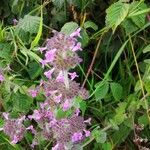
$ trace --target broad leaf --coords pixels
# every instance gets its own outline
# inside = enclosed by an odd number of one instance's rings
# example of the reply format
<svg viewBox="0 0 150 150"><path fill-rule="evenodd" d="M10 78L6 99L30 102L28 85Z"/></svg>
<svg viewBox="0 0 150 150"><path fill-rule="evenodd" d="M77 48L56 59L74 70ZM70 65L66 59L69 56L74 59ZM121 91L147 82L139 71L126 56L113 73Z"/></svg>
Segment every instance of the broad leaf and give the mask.
<svg viewBox="0 0 150 150"><path fill-rule="evenodd" d="M136 12L135 11L137 12L143 10L147 8L147 6L143 1L142 3L140 2L134 1L136 2L132 2L130 6L129 17L130 15L130 11L132 14L132 11ZM142 13L144 14L141 14L136 16L130 17L136 26L140 28L144 26L145 22L146 14Z"/></svg>
<svg viewBox="0 0 150 150"><path fill-rule="evenodd" d="M102 131L96 129L96 130L93 131L92 134L95 139L97 143L104 143L106 140L107 135L106 132Z"/></svg>
<svg viewBox="0 0 150 150"><path fill-rule="evenodd" d="M61 32L65 33L66 35L70 35L72 33L78 28L78 24L75 22L70 22L66 23L61 29Z"/></svg>
<svg viewBox="0 0 150 150"><path fill-rule="evenodd" d="M14 94L13 96L13 100L12 98L13 102L13 107L14 111L23 112L28 112L30 109L31 105L33 101L32 98L24 94L16 93L18 94Z"/></svg>
<svg viewBox="0 0 150 150"><path fill-rule="evenodd" d="M108 92L109 88L109 83L105 81L100 81L102 82L99 82L96 86L95 94L96 100L100 100L104 98Z"/></svg>
<svg viewBox="0 0 150 150"><path fill-rule="evenodd" d="M84 24L84 28L87 29L87 28L91 28L96 31L97 29L98 31L98 27L94 22L90 21L86 21Z"/></svg>
<svg viewBox="0 0 150 150"><path fill-rule="evenodd" d="M129 9L129 4L120 2L117 2L115 3L109 7L106 11L107 15L106 16L106 25L114 30L112 31L114 32L118 26L119 25L120 25L123 20L127 17Z"/></svg>
<svg viewBox="0 0 150 150"><path fill-rule="evenodd" d="M33 33L37 33L39 28L40 21L40 17L37 16L25 15L23 19L20 19L16 27L16 31L18 32L22 32L20 31L23 30L26 32Z"/></svg>
<svg viewBox="0 0 150 150"><path fill-rule="evenodd" d="M123 90L122 86L119 84L114 82L110 84L110 86L113 96L115 99L116 100L120 100L122 98Z"/></svg>

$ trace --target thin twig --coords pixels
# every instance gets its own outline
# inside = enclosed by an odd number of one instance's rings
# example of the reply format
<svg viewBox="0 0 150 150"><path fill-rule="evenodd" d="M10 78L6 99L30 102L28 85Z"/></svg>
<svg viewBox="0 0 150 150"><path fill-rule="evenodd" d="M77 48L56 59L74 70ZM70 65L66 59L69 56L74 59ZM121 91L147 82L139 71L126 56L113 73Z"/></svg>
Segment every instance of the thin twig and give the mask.
<svg viewBox="0 0 150 150"><path fill-rule="evenodd" d="M87 73L84 81L83 82L82 86L83 88L89 76L92 69L97 55L100 45L103 35L102 34L98 42L94 55L91 63Z"/></svg>

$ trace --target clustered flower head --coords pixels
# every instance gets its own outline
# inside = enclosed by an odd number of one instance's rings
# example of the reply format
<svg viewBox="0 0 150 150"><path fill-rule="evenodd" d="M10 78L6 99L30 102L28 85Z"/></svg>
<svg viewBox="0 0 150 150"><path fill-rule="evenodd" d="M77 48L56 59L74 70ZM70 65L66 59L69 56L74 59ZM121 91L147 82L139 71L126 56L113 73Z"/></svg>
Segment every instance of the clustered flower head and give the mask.
<svg viewBox="0 0 150 150"><path fill-rule="evenodd" d="M0 130L3 130L5 134L9 135L10 139L11 139L11 143L14 144L15 144L23 139L26 129L24 125L23 124L24 119L25 121L25 116L22 117L17 119L11 119L9 118L9 114L5 113L3 113L3 115L5 119L5 124L3 128Z"/></svg>
<svg viewBox="0 0 150 150"><path fill-rule="evenodd" d="M54 36L47 40L45 47L39 48L40 52L44 54L44 59L41 61L42 67L49 66L52 68L43 72L47 80L41 81L40 85L33 89L28 90L29 94L34 98L41 92L45 97L45 101L39 104L39 108L33 111L33 114L27 116L28 120L33 120L37 123L38 127L35 129L32 125L26 128L24 126L20 120L19 125L17 120L6 119L6 122L3 129L6 134L9 135L13 142L16 137L18 139L13 143L16 143L22 139L25 131L30 130L34 136L33 142L31 146L33 147L39 144L38 138L42 136L42 139L49 140L54 139L54 145L52 150L63 150L68 149L67 146L70 142L73 150L73 147L83 141L85 138L90 136L90 132L86 129L88 124L90 124L90 119L86 120L80 116L80 112L79 108L75 108L73 105L76 97L80 97L85 101L88 97L88 91L85 89L80 87L80 84L73 80L78 77L77 72L69 72L69 70L73 68L79 64L83 60L78 56L77 51L82 50L80 41L79 43L77 38L81 38L80 33L80 28L74 32L70 35L66 35L63 33L54 31ZM72 113L61 118L57 117L57 110L61 110L65 112L71 110ZM14 130L11 132L7 127L13 124L17 131L17 135Z"/></svg>

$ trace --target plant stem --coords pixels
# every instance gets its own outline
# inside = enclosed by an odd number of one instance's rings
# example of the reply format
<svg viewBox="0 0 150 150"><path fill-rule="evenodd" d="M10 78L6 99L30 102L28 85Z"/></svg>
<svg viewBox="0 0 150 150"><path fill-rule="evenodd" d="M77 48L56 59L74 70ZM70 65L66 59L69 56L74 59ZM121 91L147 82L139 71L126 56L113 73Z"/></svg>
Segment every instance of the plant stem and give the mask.
<svg viewBox="0 0 150 150"><path fill-rule="evenodd" d="M69 83L68 76L68 72L69 71L65 70L63 72L64 78L64 82L67 90L68 88L69 90Z"/></svg>
<svg viewBox="0 0 150 150"><path fill-rule="evenodd" d="M129 36L129 40L131 45L131 49L133 54L134 59L137 71L140 82L141 89L143 96L145 104L145 109L146 107L147 116L150 124L150 120L148 106L148 102L147 102L145 93L142 79L140 73L139 68L136 57L133 45L131 38L131 36Z"/></svg>
<svg viewBox="0 0 150 150"><path fill-rule="evenodd" d="M101 36L96 47L96 49L91 63L87 73L84 81L83 82L82 86L83 88L89 76L91 71L92 71L92 68L94 64L96 58L100 45L103 35L101 35Z"/></svg>

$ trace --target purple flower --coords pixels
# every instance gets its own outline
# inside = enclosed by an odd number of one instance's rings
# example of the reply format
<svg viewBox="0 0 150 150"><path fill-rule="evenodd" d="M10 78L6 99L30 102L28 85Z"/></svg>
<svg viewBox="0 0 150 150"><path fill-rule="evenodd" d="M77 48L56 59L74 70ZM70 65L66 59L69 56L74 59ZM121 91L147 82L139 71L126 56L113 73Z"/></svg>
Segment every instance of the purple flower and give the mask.
<svg viewBox="0 0 150 150"><path fill-rule="evenodd" d="M37 96L38 92L38 91L34 89L30 90L32 89L28 90L29 94L34 98Z"/></svg>
<svg viewBox="0 0 150 150"><path fill-rule="evenodd" d="M50 127L54 126L55 124L56 126L57 120L55 118L51 121L50 122Z"/></svg>
<svg viewBox="0 0 150 150"><path fill-rule="evenodd" d="M75 132L71 138L72 142L75 143L82 140L83 136L81 132L76 132L76 134Z"/></svg>
<svg viewBox="0 0 150 150"><path fill-rule="evenodd" d="M11 142L12 144L16 144L19 140L19 138L15 135L14 134L13 140Z"/></svg>
<svg viewBox="0 0 150 150"><path fill-rule="evenodd" d="M59 143L57 143L53 148L52 146L52 150L59 150Z"/></svg>
<svg viewBox="0 0 150 150"><path fill-rule="evenodd" d="M83 122L85 123L89 123L87 124L91 125L91 118L88 119Z"/></svg>
<svg viewBox="0 0 150 150"><path fill-rule="evenodd" d="M52 50L47 51L45 55L46 61L47 62L53 62L55 55L56 49L52 49Z"/></svg>
<svg viewBox="0 0 150 150"><path fill-rule="evenodd" d="M3 115L6 120L10 119L9 118L9 113L4 112Z"/></svg>
<svg viewBox="0 0 150 150"><path fill-rule="evenodd" d="M54 97L54 101L57 103L60 103L62 96L62 94L59 95Z"/></svg>
<svg viewBox="0 0 150 150"><path fill-rule="evenodd" d="M12 144L15 144L23 139L25 132L25 127L22 122L24 118L25 117L20 117L22 118L15 119L11 119L9 118L5 120L5 125L4 123L3 129L4 133L9 136Z"/></svg>
<svg viewBox="0 0 150 150"><path fill-rule="evenodd" d="M69 100L66 100L63 105L63 111L67 111L70 107L70 103Z"/></svg>
<svg viewBox="0 0 150 150"><path fill-rule="evenodd" d="M78 42L73 48L72 51L74 51L74 52L78 50L82 51L81 45L82 44Z"/></svg>
<svg viewBox="0 0 150 150"><path fill-rule="evenodd" d="M78 28L77 30L70 35L70 37L80 37L81 39L80 30L81 32L81 28Z"/></svg>
<svg viewBox="0 0 150 150"><path fill-rule="evenodd" d="M56 79L57 82L64 82L64 77L62 71L60 71Z"/></svg>
<svg viewBox="0 0 150 150"><path fill-rule="evenodd" d="M75 73L77 72L72 72L74 73L67 73L70 75L71 79L72 80L73 80L77 77L79 76Z"/></svg>
<svg viewBox="0 0 150 150"><path fill-rule="evenodd" d="M89 137L91 133L90 131L84 130L86 138L87 137Z"/></svg>
<svg viewBox="0 0 150 150"><path fill-rule="evenodd" d="M40 47L39 50L42 54L43 52L44 51L48 48L46 47Z"/></svg>
<svg viewBox="0 0 150 150"><path fill-rule="evenodd" d="M40 112L38 111L40 110L34 110L34 113L33 114L28 116L29 119L40 120L42 116Z"/></svg>
<svg viewBox="0 0 150 150"><path fill-rule="evenodd" d="M47 64L46 60L41 60L40 63L42 64L42 68L45 68L43 67Z"/></svg>
<svg viewBox="0 0 150 150"><path fill-rule="evenodd" d="M25 129L30 130L31 130L31 131L34 135L36 132L34 128L33 129L33 125L30 126Z"/></svg>
<svg viewBox="0 0 150 150"><path fill-rule="evenodd" d="M54 72L54 68L51 69L51 70L44 72L44 75L49 79L53 78L52 77L52 73Z"/></svg>
<svg viewBox="0 0 150 150"><path fill-rule="evenodd" d="M4 76L0 74L0 81L4 81Z"/></svg>
<svg viewBox="0 0 150 150"><path fill-rule="evenodd" d="M79 116L80 110L81 109L76 109L75 114L77 116Z"/></svg>
<svg viewBox="0 0 150 150"><path fill-rule="evenodd" d="M16 25L17 25L18 21L18 20L14 18L13 20L13 24Z"/></svg>

